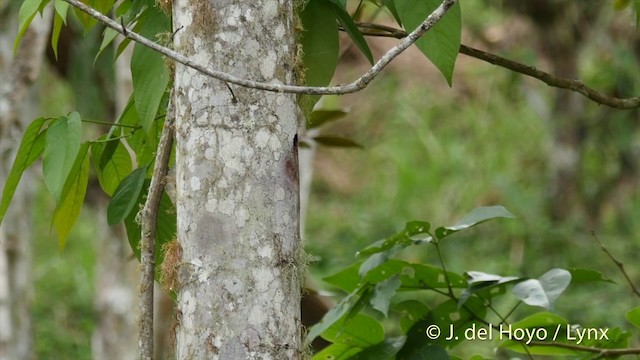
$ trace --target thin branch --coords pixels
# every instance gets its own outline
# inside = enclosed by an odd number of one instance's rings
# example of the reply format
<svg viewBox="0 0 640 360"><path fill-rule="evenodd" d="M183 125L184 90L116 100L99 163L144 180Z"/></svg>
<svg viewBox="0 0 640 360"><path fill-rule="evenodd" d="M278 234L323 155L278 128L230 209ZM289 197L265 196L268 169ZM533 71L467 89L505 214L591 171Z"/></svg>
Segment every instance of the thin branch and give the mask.
<svg viewBox="0 0 640 360"><path fill-rule="evenodd" d="M623 355L634 355L640 354L640 348L625 348L609 349L578 345L558 342L554 342L532 341L528 346L539 346L556 347L573 350L581 352L593 353L598 354L598 358L604 358L615 357Z"/></svg>
<svg viewBox="0 0 640 360"><path fill-rule="evenodd" d="M613 256L613 255L605 246L600 240L592 230L591 234L600 246L602 251L610 258L619 269L625 278L629 285L632 291L636 296L640 298L640 290L636 286L626 271L623 263Z"/></svg>
<svg viewBox="0 0 640 360"><path fill-rule="evenodd" d="M136 42L164 55L168 58L211 77L237 85L266 91L317 95L337 95L357 92L365 88L392 60L408 48L439 21L456 2L456 0L444 0L420 25L380 58L366 73L356 80L346 85L327 87L312 87L260 82L239 78L224 72L209 69L200 64L173 50L158 44L138 34L131 29L124 26L78 0L63 0L91 16L111 29Z"/></svg>
<svg viewBox="0 0 640 360"><path fill-rule="evenodd" d="M634 109L640 107L640 97L619 98L606 95L587 86L581 80L564 78L539 70L534 67L501 57L497 55L490 53L461 44L459 51L460 53L510 70L525 75L538 79L545 83L549 86L577 92L597 103L614 108L623 109ZM361 30L362 34L366 36L387 37L402 39L408 35L405 31L391 27L382 25L366 23L358 23L357 25Z"/></svg>
<svg viewBox="0 0 640 360"><path fill-rule="evenodd" d="M141 253L142 273L140 307L141 325L139 347L139 360L152 359L154 347L153 340L153 318L154 314L153 301L155 265L156 227L158 212L168 170L168 164L173 144L175 115L172 96L170 96L169 107L159 142L152 179L142 214L141 223L142 232L141 245Z"/></svg>

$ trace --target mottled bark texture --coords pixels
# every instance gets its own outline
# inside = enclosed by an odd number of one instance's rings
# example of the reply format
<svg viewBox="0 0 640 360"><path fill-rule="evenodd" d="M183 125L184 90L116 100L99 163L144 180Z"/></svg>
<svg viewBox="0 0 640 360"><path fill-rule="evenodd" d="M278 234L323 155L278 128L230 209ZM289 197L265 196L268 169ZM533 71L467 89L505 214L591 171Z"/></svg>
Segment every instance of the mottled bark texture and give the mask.
<svg viewBox="0 0 640 360"><path fill-rule="evenodd" d="M178 240L182 248L182 260L178 272L180 287L178 294L177 359L296 359L301 357L300 292L297 255L299 250L299 195L296 132L296 95L265 92L233 86L211 79L181 65L175 65L175 96L177 154L176 161ZM238 1L220 0L198 2L182 0L174 2L174 47L199 63L245 78L274 83L295 84L296 48L294 30L295 22L293 1L275 0Z"/></svg>
<svg viewBox="0 0 640 360"><path fill-rule="evenodd" d="M31 88L37 77L41 67L47 37L51 22L51 7L47 7L42 16L36 16L30 28L26 31L14 57L13 46L18 27L18 9L20 2L0 2L0 189L4 188L7 176L16 154L23 131L36 114L37 105L34 100L29 98ZM12 204L0 227L0 359L6 360L21 359L30 359L34 358L32 328L29 311L33 295L31 227L29 208L34 188L27 171L13 198Z"/></svg>

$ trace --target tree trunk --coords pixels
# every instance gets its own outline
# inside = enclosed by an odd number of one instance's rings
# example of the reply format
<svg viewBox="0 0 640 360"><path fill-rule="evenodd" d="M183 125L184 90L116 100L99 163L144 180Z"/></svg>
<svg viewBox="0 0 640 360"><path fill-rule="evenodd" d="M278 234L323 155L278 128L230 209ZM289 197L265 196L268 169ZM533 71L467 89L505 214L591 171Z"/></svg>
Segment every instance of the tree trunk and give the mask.
<svg viewBox="0 0 640 360"><path fill-rule="evenodd" d="M34 357L33 348L32 326L29 313L33 292L30 210L31 200L34 186L26 172L15 194L11 205L0 227L0 359L6 360L21 359L30 359ZM12 49L18 27L17 7L15 2L1 2L0 7L0 189L4 187L8 173L17 151L22 132L29 122L35 116L33 103L28 99L29 91L37 77L41 67L47 37L51 22L51 6L46 8L42 17L38 15L25 33L14 58Z"/></svg>
<svg viewBox="0 0 640 360"><path fill-rule="evenodd" d="M191 69L176 64L174 90L175 94L177 155L176 162L178 239L182 249L182 259L178 274L181 287L178 294L177 359L296 359L301 357L300 294L298 254L300 250L297 142L296 95L271 93L232 86L201 75ZM205 2L189 2L182 0L174 2L174 45L177 50L212 68L252 79L295 84L296 45L294 31L295 20L293 1L262 0L239 2L216 0Z"/></svg>

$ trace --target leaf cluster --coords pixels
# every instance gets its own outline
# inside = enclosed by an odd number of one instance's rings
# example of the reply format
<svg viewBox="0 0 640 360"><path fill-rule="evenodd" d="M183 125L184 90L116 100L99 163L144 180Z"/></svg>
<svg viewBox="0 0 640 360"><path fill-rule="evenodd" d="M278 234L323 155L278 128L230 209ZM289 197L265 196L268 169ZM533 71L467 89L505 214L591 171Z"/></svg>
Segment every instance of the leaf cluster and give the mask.
<svg viewBox="0 0 640 360"><path fill-rule="evenodd" d="M500 350L518 352L526 355L587 356L608 351L613 356L625 351L633 353L634 349L628 349L631 333L618 328L609 329L607 340L593 338L577 343L577 333L581 327L554 313L553 305L570 283L611 282L596 271L584 269L552 269L536 279L519 276L507 276L471 271L460 274L447 270L445 259L439 245L456 233L493 219L515 217L502 206L478 207L454 225L434 228L426 221L409 221L403 230L368 246L357 254L358 262L323 280L329 284L346 292L346 296L317 324L308 331L307 341L321 336L333 344L315 355L313 359L443 359L456 358L450 351L463 342L474 340L468 336L483 331L497 333L507 326L512 333L533 333L544 334L533 341L519 337L493 336L487 340L498 340ZM402 253L416 247L431 247L437 254L440 261L437 265L409 262L401 259ZM518 319L514 312L522 303L543 310ZM637 328L640 324L640 309L636 308L626 313L627 320ZM510 310L499 310L505 304L510 304Z"/></svg>

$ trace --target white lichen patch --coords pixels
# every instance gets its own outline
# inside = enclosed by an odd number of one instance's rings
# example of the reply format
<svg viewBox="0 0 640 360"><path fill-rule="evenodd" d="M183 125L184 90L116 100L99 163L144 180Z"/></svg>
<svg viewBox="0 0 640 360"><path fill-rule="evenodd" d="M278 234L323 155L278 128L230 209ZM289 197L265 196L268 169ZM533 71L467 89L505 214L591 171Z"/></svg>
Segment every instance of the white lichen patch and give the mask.
<svg viewBox="0 0 640 360"><path fill-rule="evenodd" d="M285 33L285 28L283 24L281 23L279 23L276 27L275 31L275 35L277 39L282 39Z"/></svg>
<svg viewBox="0 0 640 360"><path fill-rule="evenodd" d="M259 305L255 305L250 311L249 318L249 323L252 325L256 326L260 326L265 323L269 319L268 315L264 312L264 307Z"/></svg>
<svg viewBox="0 0 640 360"><path fill-rule="evenodd" d="M252 13L252 9L247 9L244 15L247 22L253 22L254 20L253 14Z"/></svg>
<svg viewBox="0 0 640 360"><path fill-rule="evenodd" d="M252 273L254 279L256 291L260 292L264 292L268 290L272 282L274 281L275 277L271 268L263 267L257 268L259 269L254 269Z"/></svg>
<svg viewBox="0 0 640 360"><path fill-rule="evenodd" d="M268 145L271 135L268 131L264 129L260 129L256 135L255 136L255 144L258 148L263 149Z"/></svg>
<svg viewBox="0 0 640 360"><path fill-rule="evenodd" d="M190 178L190 184L191 190L195 191L199 191L200 189L200 180L198 177L194 176Z"/></svg>
<svg viewBox="0 0 640 360"><path fill-rule="evenodd" d="M233 215L234 213L235 206L234 205L234 201L230 199L224 199L219 202L218 207L219 212L225 215Z"/></svg>
<svg viewBox="0 0 640 360"><path fill-rule="evenodd" d="M180 310L185 314L190 314L194 312L196 307L197 302L196 300L192 295L192 294L190 290L185 290L182 295L182 304L184 304L183 308Z"/></svg>
<svg viewBox="0 0 640 360"><path fill-rule="evenodd" d="M242 228L246 225L245 224L249 217L249 213L248 212L244 207L239 207L241 208L238 208L235 214L236 219L235 223L238 228Z"/></svg>
<svg viewBox="0 0 640 360"><path fill-rule="evenodd" d="M264 22L267 23L272 22L277 15L278 11L278 7L277 0L274 0L270 1L265 1L263 6L262 13L262 17Z"/></svg>
<svg viewBox="0 0 640 360"><path fill-rule="evenodd" d="M257 249L258 256L262 257L263 258L271 259L273 255L273 247L268 244L261 246Z"/></svg>
<svg viewBox="0 0 640 360"><path fill-rule="evenodd" d="M216 198L209 198L206 203L205 206L206 211L207 211L211 213L215 212L217 209L217 204L218 202Z"/></svg>
<svg viewBox="0 0 640 360"><path fill-rule="evenodd" d="M228 16L226 22L230 26L234 27L238 26L240 17L241 11L240 7L233 5L229 8L228 12Z"/></svg>
<svg viewBox="0 0 640 360"><path fill-rule="evenodd" d="M266 56L262 60L260 64L260 71L263 78L267 80L271 80L274 76L276 67L277 56L274 50L269 50Z"/></svg>
<svg viewBox="0 0 640 360"><path fill-rule="evenodd" d="M275 195L275 200L277 201L281 201L285 199L285 190L281 187L280 187L276 190Z"/></svg>

